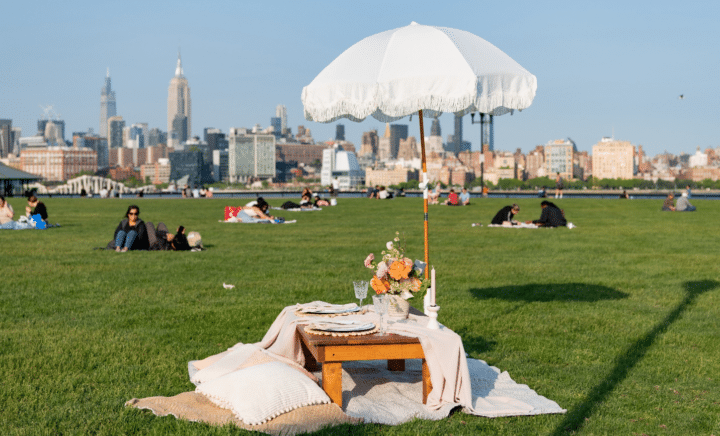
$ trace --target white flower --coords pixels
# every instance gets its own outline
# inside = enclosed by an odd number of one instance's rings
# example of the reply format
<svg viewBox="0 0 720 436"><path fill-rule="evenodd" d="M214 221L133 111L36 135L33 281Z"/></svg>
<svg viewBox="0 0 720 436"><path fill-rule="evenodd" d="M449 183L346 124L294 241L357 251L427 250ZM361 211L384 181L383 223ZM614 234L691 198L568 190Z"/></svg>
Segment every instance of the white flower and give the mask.
<svg viewBox="0 0 720 436"><path fill-rule="evenodd" d="M386 277L388 272L388 268L387 264L383 261L383 262L378 263L376 274L376 276L380 279L382 279Z"/></svg>
<svg viewBox="0 0 720 436"><path fill-rule="evenodd" d="M388 250L393 250L393 248L394 246L392 241L388 241L390 242L387 242L386 246Z"/></svg>

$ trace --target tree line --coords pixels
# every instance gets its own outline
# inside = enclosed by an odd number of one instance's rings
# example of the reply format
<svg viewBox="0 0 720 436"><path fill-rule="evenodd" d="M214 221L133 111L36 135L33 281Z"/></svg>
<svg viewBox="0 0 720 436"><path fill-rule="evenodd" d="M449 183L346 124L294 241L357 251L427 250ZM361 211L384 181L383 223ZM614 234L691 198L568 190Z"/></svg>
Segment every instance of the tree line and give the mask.
<svg viewBox="0 0 720 436"><path fill-rule="evenodd" d="M600 179L591 177L586 180L563 180L564 189L603 189L626 190L638 189L645 190L663 190L684 189L687 185L694 189L720 189L720 180L716 181L707 179L697 182L691 180L677 179L672 181L662 180L655 181L639 179ZM482 186L483 182L489 189L512 190L538 190L544 187L549 190L555 190L555 179L545 176L526 180L512 179L500 179L497 184L477 178L463 186L469 189ZM395 189L414 190L419 189L419 181L411 180L389 187ZM441 183L443 190L451 186Z"/></svg>

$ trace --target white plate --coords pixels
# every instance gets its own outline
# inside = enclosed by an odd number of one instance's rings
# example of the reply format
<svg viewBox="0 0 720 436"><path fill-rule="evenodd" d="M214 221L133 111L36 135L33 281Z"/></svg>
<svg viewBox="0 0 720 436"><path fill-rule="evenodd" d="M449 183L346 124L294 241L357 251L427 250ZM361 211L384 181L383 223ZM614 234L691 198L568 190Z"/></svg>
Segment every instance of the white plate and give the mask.
<svg viewBox="0 0 720 436"><path fill-rule="evenodd" d="M337 325L329 324L325 325L321 324L313 324L312 327L315 330L321 331L336 332L357 332L370 330L376 327L374 323L357 323L353 325Z"/></svg>
<svg viewBox="0 0 720 436"><path fill-rule="evenodd" d="M308 314L334 314L351 313L358 312L362 309L359 307L350 308L340 307L326 307L328 308L306 309L302 309L301 312Z"/></svg>

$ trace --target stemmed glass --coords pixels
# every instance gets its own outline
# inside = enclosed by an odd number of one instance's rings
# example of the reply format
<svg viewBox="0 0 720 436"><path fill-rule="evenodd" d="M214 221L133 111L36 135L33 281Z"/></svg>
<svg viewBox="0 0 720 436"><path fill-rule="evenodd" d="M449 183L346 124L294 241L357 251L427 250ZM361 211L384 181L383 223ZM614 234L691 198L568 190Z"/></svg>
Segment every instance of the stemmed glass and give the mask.
<svg viewBox="0 0 720 436"><path fill-rule="evenodd" d="M354 287L355 297L359 299L359 305L362 310L362 304L363 300L367 297L369 282L364 280L359 281L354 281L353 283Z"/></svg>
<svg viewBox="0 0 720 436"><path fill-rule="evenodd" d="M372 296L375 312L379 314L380 318L380 326L379 324L380 331L380 335L385 333L383 326L383 315L387 314L388 306L388 300L385 295L374 295Z"/></svg>

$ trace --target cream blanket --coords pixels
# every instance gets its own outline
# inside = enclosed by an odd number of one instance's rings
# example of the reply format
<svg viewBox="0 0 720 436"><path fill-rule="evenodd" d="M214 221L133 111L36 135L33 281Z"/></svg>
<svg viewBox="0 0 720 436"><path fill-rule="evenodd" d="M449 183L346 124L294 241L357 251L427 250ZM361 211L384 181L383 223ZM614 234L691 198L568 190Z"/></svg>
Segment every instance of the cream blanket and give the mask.
<svg viewBox="0 0 720 436"><path fill-rule="evenodd" d="M392 400L385 394L362 399L357 396L348 397L346 411L350 416L363 417L366 421L390 424L396 424L418 417L429 419L440 419L448 415L453 408L461 406L466 413L490 417L514 415L528 415L544 413L565 413L556 403L538 395L525 385L517 385L506 372L501 372L481 361L471 359L473 372L471 373L461 339L455 332L443 326L438 331L425 328L429 318L411 314L408 320L389 324L387 331L420 339L429 369L433 388L428 396L427 405L422 405L422 385L412 386L402 377L418 377L407 369L405 374L393 372L384 375L376 363L343 363L343 383L344 397L353 382L351 372L370 365L381 380L373 382L366 380L363 384L369 388L368 393L374 389L382 391L389 380L399 384L390 388L394 393L408 389L406 401ZM294 312L301 306L289 306L282 311L258 346L278 355L284 356L304 365L304 357L296 330L297 323L303 320L308 321L309 317L297 317ZM379 322L379 316L371 313L342 317L342 319L374 320ZM392 412L377 413L378 407ZM307 305L320 305L328 303L314 302ZM420 378L412 383L420 383L421 373Z"/></svg>
<svg viewBox="0 0 720 436"><path fill-rule="evenodd" d="M230 410L220 408L199 393L187 392L171 397L153 397L129 400L126 405L150 410L158 416L171 415L193 421L202 421L214 425L224 425L231 422L245 429L285 436L315 431L329 425L363 422L396 425L415 419L439 420L448 416L452 409L460 406L465 413L489 417L566 413L557 403L539 395L526 385L515 383L508 374L479 360L467 359L459 336L444 326L439 330L426 329L427 318L410 315L410 320L391 323L386 330L391 332L419 338L429 366L433 389L428 397L428 405L422 404L422 368L420 359L407 360L405 371L388 371L386 361L343 362L342 380L344 413L337 405L329 404L308 406L293 410L259 426L251 426L238 419ZM301 320L310 321L311 317L296 317L295 312L299 307L320 306L328 303L314 302L307 305L286 307L277 318L261 342L254 344L239 343L219 354L187 363L191 382L198 384L241 369L263 348L275 359L281 357L304 365L304 358L296 332L296 324ZM347 321L352 320L379 322L378 315L371 313L322 319ZM314 374L307 373L313 380L323 375L319 371ZM242 391L241 395L253 397L253 392ZM253 364L264 363L256 360Z"/></svg>

